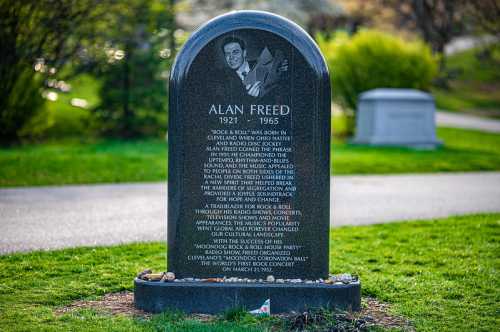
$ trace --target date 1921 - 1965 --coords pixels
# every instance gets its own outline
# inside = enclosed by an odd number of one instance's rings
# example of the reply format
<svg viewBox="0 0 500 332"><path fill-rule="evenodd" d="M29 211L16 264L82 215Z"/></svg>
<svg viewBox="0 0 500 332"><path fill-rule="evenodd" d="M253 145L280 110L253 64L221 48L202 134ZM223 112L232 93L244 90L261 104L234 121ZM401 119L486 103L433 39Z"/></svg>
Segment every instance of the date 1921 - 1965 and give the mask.
<svg viewBox="0 0 500 332"><path fill-rule="evenodd" d="M279 118L277 117L259 117L258 120L259 120L259 124L264 125L275 125L279 124ZM226 116L222 116L220 117L219 118L219 122L224 125L235 125L239 123L238 120L239 120L237 116L231 117ZM246 120L249 122L252 120Z"/></svg>

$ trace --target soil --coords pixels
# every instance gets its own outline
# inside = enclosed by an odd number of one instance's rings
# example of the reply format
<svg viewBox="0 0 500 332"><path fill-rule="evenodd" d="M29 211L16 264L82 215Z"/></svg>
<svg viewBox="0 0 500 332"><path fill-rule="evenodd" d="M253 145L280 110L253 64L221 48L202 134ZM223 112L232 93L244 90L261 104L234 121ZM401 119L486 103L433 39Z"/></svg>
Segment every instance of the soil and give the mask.
<svg viewBox="0 0 500 332"><path fill-rule="evenodd" d="M370 326L377 326L389 329L392 328L400 329L404 331L415 331L409 320L403 317L392 314L390 305L379 301L373 298L363 298L362 303L362 310L359 312L347 312L336 315L336 320L343 320L349 323L356 323L360 328L355 330L361 331ZM95 300L79 300L74 302L67 306L60 308L55 311L56 315L61 315L81 309L92 309L114 315L125 315L134 317L149 318L153 315L137 309L133 305L133 292L127 292L112 293L104 295L101 299ZM296 324L304 326L307 325L307 320L312 318L318 319L318 313L301 313L299 314L280 315L282 319L290 320L292 324ZM188 315L189 319L194 319L205 322L214 320L217 316L200 314Z"/></svg>

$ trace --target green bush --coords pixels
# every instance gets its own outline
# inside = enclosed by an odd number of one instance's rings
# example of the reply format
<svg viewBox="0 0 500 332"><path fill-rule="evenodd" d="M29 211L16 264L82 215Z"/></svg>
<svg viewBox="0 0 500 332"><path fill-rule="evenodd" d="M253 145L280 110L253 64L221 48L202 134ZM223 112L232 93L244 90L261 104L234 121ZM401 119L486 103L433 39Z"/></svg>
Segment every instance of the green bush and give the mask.
<svg viewBox="0 0 500 332"><path fill-rule="evenodd" d="M0 100L0 145L6 145L19 141L21 131L24 125L29 122L36 112L44 105L45 101L42 97L39 90L42 88L42 81L41 76L36 74L28 64L21 63L17 72L19 76L12 78L12 87L11 92L5 95L3 100Z"/></svg>
<svg viewBox="0 0 500 332"><path fill-rule="evenodd" d="M102 86L99 93L100 105L93 110L98 122L99 129L104 136L129 138L134 137L159 137L164 135L167 129L168 113L168 96L165 79L162 75L169 67L169 61L159 60L157 55L151 51L136 50L129 53L125 59L108 66L101 74Z"/></svg>
<svg viewBox="0 0 500 332"><path fill-rule="evenodd" d="M351 37L345 33L337 33L331 39L321 35L316 36L318 43L327 61L330 71L332 86L332 95L335 101L350 109L355 110L358 96L362 92L376 88L412 88L422 90L429 90L432 80L437 73L438 65L438 60L432 53L430 48L421 41L405 41L399 37L372 30L362 30Z"/></svg>

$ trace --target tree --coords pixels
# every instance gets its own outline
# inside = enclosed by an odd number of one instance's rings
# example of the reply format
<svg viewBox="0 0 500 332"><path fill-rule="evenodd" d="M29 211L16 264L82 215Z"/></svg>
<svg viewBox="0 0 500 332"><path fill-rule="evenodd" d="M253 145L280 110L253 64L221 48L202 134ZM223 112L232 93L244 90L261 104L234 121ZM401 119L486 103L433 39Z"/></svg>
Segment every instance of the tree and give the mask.
<svg viewBox="0 0 500 332"><path fill-rule="evenodd" d="M461 30L460 27L461 11L463 4L461 0L410 0L408 8L411 10L406 10L406 14L413 18L419 31L420 31L425 41L429 43L435 52L443 53L445 45ZM400 14L405 14L404 7L399 7Z"/></svg>
<svg viewBox="0 0 500 332"><path fill-rule="evenodd" d="M351 0L347 2L354 8L354 14L358 15L364 15L364 21L368 22L374 18L383 17L387 20L391 20L395 25L399 27L417 30L425 41L430 44L432 48L435 52L442 53L446 44L456 35L463 30L463 10L466 0Z"/></svg>
<svg viewBox="0 0 500 332"><path fill-rule="evenodd" d="M171 49L173 32L173 12L166 9L171 8L171 3L164 0L132 0L123 5L116 5L112 19L114 27L104 32L101 39L106 44L97 46L93 52L97 54L106 54L104 58L98 56L94 57L94 70L98 72L103 81L100 93L101 105L94 111L99 120L101 132L105 135L127 138L142 136L158 135L165 132L167 124L167 107L168 101L166 80L171 62L172 54L176 49Z"/></svg>
<svg viewBox="0 0 500 332"><path fill-rule="evenodd" d="M22 0L0 0L0 143L12 143L18 139L18 132L37 110L43 102L40 95L40 90L46 77L53 74L81 50L83 41L87 40L99 27L97 23L106 12L107 1L94 0Z"/></svg>
<svg viewBox="0 0 500 332"><path fill-rule="evenodd" d="M445 45L450 42L452 38L463 33L466 27L465 12L465 8L468 2L467 0L343 0L350 4L355 3L353 14L361 16L363 22L369 22L382 17L390 21L398 28L400 28L418 31L421 36L432 48L435 53L443 54ZM444 55L440 59L440 67L442 73L445 68L445 59Z"/></svg>
<svg viewBox="0 0 500 332"><path fill-rule="evenodd" d="M490 34L496 37L500 37L500 0L483 0L479 1L472 1L466 2L465 7L465 13L475 26L477 30L482 33Z"/></svg>

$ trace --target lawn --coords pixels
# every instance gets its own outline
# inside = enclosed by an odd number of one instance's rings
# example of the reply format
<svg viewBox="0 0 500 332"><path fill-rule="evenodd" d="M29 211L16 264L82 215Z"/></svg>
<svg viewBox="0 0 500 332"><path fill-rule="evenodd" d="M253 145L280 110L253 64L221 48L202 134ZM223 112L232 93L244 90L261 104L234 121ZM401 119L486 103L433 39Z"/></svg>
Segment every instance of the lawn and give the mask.
<svg viewBox="0 0 500 332"><path fill-rule="evenodd" d="M480 49L473 49L450 56L447 60L447 69L452 73L452 77L449 81L449 89L445 89L436 87L432 91L435 97L438 108L459 112L466 112L495 117L500 117L500 72L498 69L500 65L500 46L497 46L491 50L491 57L489 58L480 55Z"/></svg>
<svg viewBox="0 0 500 332"><path fill-rule="evenodd" d="M159 139L136 141L118 141L108 140L92 142L67 141L0 149L0 186L4 187L38 185L161 181L167 179L167 144ZM379 148L350 145L335 138L332 146L332 174L380 174L467 171L483 171L500 170L500 135L459 129L439 128L438 135L445 143L444 147L431 151L420 151L402 148Z"/></svg>
<svg viewBox="0 0 500 332"><path fill-rule="evenodd" d="M419 331L493 331L500 325L500 277L500 213L433 220L366 226L336 228L331 230L330 257L330 269L332 273L349 272L359 274L362 281L363 294L391 304L393 313L407 317ZM57 331L88 331L115 330L146 331L261 331L271 326L280 331L284 324L278 318L266 319L247 318L237 322L221 318L211 323L204 323L172 313L154 316L150 319L134 318L122 315L116 316L90 309L81 309L61 315L55 314L56 310L78 299L95 299L106 293L132 289L132 280L137 271L147 267L165 270L166 245L159 243L148 243L95 248L83 248L0 256L0 325L4 331L44 330Z"/></svg>
<svg viewBox="0 0 500 332"><path fill-rule="evenodd" d="M332 149L331 169L333 169L333 174L382 174L405 173L453 172L462 171L483 171L500 170L500 135L475 131L446 128L438 128L437 134L440 139L444 141L444 146L436 150L414 150L402 148L377 148L365 146L356 146L345 144L335 140Z"/></svg>
<svg viewBox="0 0 500 332"><path fill-rule="evenodd" d="M158 140L126 141L116 141L108 140L92 143L83 143L76 141L69 141L36 145L28 145L15 148L0 150L0 186L47 185L60 184L103 183L126 182L159 181L166 179L167 166L167 147L164 141Z"/></svg>

